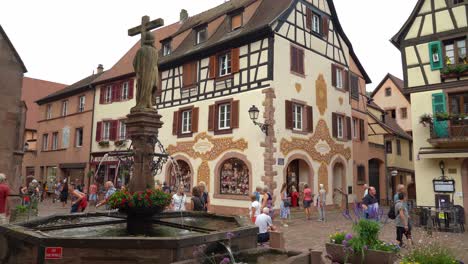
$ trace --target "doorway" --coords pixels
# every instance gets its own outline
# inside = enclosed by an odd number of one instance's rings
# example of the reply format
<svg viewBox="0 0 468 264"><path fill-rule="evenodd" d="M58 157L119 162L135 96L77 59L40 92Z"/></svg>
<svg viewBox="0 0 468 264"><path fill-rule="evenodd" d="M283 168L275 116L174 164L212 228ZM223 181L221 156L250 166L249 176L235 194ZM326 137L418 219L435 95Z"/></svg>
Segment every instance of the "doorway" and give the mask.
<svg viewBox="0 0 468 264"><path fill-rule="evenodd" d="M463 201L463 205L465 212L465 217L468 217L468 158L467 160L466 158L462 164L462 183Z"/></svg>
<svg viewBox="0 0 468 264"><path fill-rule="evenodd" d="M380 161L376 159L371 159L369 162L369 186L371 186L375 188L376 192L376 197L380 202Z"/></svg>
<svg viewBox="0 0 468 264"><path fill-rule="evenodd" d="M346 193L345 174L345 169L344 165L340 162L339 162L334 165L333 170L333 188L332 190L334 194L333 197L333 202L336 206L341 207L342 207L345 200L340 192L334 190L339 188L342 192Z"/></svg>
<svg viewBox="0 0 468 264"><path fill-rule="evenodd" d="M292 187L295 187L298 192L302 191L304 184L308 184L311 189L313 189L312 182L313 176L313 172L309 164L304 160L299 158L297 159L293 159L288 165L286 169L286 182L288 186L288 193L292 193Z"/></svg>

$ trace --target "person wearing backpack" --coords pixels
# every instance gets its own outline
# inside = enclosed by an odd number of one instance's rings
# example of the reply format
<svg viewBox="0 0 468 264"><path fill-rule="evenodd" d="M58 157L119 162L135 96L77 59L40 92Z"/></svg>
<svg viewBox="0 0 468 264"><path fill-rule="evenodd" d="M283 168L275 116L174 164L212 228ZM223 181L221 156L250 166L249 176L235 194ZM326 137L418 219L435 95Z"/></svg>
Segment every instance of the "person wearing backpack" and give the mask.
<svg viewBox="0 0 468 264"><path fill-rule="evenodd" d="M402 192L398 194L398 201L395 205L395 211L397 215L395 219L396 230L396 234L397 238L396 239L398 242L400 247L403 246L403 235L405 235L410 244L412 244L411 225L410 227L409 220L409 215L408 210L404 203L405 194Z"/></svg>

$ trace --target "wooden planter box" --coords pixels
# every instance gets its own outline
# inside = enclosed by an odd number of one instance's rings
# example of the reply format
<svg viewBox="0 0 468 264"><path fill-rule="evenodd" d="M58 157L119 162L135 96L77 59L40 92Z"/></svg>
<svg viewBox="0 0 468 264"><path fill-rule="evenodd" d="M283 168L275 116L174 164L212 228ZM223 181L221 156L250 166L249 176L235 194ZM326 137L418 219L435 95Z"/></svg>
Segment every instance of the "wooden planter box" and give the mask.
<svg viewBox="0 0 468 264"><path fill-rule="evenodd" d="M348 256L347 260L346 258L346 253L343 245L334 244L330 243L326 243L326 252L331 258L333 262L345 263L345 258L347 263L358 264L372 264L376 263L383 264L393 264L397 259L397 254L392 252L377 251L373 250L369 250L365 251L365 255L363 261L361 255L362 254L358 253Z"/></svg>

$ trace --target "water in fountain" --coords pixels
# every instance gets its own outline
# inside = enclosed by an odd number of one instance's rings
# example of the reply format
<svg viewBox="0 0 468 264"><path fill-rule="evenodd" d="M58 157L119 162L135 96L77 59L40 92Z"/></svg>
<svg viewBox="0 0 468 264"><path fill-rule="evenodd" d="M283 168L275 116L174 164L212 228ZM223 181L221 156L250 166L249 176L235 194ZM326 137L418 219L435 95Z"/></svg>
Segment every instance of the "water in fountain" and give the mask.
<svg viewBox="0 0 468 264"><path fill-rule="evenodd" d="M226 243L222 242L217 242L225 248L228 254L230 259L230 263L235 264L241 264L243 263L238 263L236 262L232 251L229 244L228 246Z"/></svg>

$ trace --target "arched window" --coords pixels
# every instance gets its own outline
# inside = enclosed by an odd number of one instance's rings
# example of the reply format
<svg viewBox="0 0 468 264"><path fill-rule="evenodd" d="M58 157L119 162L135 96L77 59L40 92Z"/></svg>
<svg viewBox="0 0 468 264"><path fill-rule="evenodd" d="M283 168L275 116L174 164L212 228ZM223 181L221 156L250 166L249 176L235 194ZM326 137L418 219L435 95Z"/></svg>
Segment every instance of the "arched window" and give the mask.
<svg viewBox="0 0 468 264"><path fill-rule="evenodd" d="M249 176L250 172L248 166L241 160L237 158L231 158L224 161L221 166L220 171L220 194L247 196L249 195Z"/></svg>
<svg viewBox="0 0 468 264"><path fill-rule="evenodd" d="M170 175L169 183L168 183L170 187L172 192L176 192L177 190L178 182L177 175L181 175L179 180L183 183L185 192L191 192L192 182L192 173L190 165L186 162L182 160L177 160L177 165L179 166L174 166L174 164L170 165L169 175Z"/></svg>

